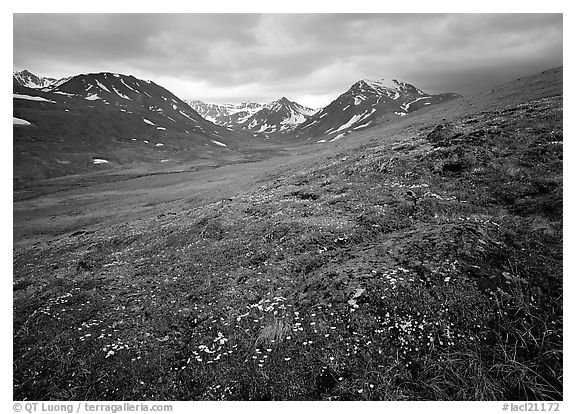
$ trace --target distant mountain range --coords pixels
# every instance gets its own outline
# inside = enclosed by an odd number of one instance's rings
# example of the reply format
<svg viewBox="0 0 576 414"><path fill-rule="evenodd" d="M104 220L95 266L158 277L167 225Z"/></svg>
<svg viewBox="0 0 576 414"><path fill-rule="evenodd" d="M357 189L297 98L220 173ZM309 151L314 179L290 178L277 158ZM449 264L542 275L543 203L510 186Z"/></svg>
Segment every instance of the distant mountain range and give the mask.
<svg viewBox="0 0 576 414"><path fill-rule="evenodd" d="M222 125L235 126L243 123L254 114L264 108L266 104L254 103L226 104L215 104L207 103L197 100L185 100L193 109L206 119L218 125Z"/></svg>
<svg viewBox="0 0 576 414"><path fill-rule="evenodd" d="M355 131L362 130L394 118L398 118L425 107L439 104L458 97L455 93L428 94L410 84L395 80L391 82L363 80L354 83L350 89L323 109L312 109L283 97L267 104L251 103L218 105L195 101L185 102L169 91L151 81L140 80L132 76L105 72L79 75L61 79L40 77L26 70L13 73L13 95L15 179L23 182L37 178L44 178L92 170L96 164L107 167L140 161L168 162L180 156L202 158L217 157L224 153L263 144L263 140L280 137L282 141L321 143L333 142Z"/></svg>
<svg viewBox="0 0 576 414"><path fill-rule="evenodd" d="M259 133L270 134L281 132L289 132L293 130L300 124L305 121L318 110L306 107L288 99L285 96L280 99L267 104L255 103L227 104L220 105L216 104L205 103L201 101L187 101L200 115L216 124L244 129Z"/></svg>
<svg viewBox="0 0 576 414"><path fill-rule="evenodd" d="M206 103L199 101L188 101L191 106L206 119L220 125L248 130L269 135L289 135L299 139L304 138L308 140L319 138L316 142L327 142L339 139L351 132L368 128L384 120L404 116L421 108L442 103L461 96L455 93L429 94L408 83L393 80L389 82L383 81L360 80L352 85L350 89L341 95L326 107L321 109L313 109L305 107L284 97L276 101L266 104L255 103L227 104L222 105Z"/></svg>

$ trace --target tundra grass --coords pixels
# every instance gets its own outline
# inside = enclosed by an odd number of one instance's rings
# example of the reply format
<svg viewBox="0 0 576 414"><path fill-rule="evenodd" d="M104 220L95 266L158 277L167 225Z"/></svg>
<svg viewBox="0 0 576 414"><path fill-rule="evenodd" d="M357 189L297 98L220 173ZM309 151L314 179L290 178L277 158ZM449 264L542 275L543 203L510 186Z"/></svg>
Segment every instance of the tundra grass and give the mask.
<svg viewBox="0 0 576 414"><path fill-rule="evenodd" d="M406 140L374 142L331 157L321 165L294 172L231 199L108 228L100 232L80 232L14 250L14 399L49 400L557 400L563 397L562 290L562 97L551 97L451 120L441 134L430 134L441 121L427 125Z"/></svg>

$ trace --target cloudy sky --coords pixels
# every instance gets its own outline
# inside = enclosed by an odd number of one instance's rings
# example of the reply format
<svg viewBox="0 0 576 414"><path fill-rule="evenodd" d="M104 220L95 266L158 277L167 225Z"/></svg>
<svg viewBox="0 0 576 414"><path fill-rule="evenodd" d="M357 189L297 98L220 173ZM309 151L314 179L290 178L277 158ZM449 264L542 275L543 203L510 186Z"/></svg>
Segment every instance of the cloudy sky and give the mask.
<svg viewBox="0 0 576 414"><path fill-rule="evenodd" d="M562 42L563 22L560 14L156 14L13 14L13 70L27 69L41 76L61 77L84 73L107 71L128 74L155 81L180 97L219 103L248 101L268 102L283 96L309 106L320 107L326 105L360 79L398 79L406 81L428 92L452 92L470 94L516 78L562 64Z"/></svg>

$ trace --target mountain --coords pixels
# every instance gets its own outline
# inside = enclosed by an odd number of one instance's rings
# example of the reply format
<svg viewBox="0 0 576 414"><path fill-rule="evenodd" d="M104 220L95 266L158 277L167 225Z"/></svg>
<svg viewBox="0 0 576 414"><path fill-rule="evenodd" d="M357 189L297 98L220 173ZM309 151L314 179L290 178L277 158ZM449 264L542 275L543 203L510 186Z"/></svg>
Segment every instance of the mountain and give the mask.
<svg viewBox="0 0 576 414"><path fill-rule="evenodd" d="M40 191L14 191L12 206L12 242L13 400L24 400L263 400L396 401L563 400L570 388L564 385L565 318L564 299L570 300L565 263L570 262L570 224L571 176L563 144L563 71L558 68L404 116L358 132L332 145L311 145L254 162L192 173L186 171L118 180L119 174L102 174L44 183Z"/></svg>
<svg viewBox="0 0 576 414"><path fill-rule="evenodd" d="M140 162L166 162L182 158L191 159L216 157L242 146L243 138L255 139L252 134L232 133L227 129L213 124L203 118L187 104L169 91L151 81L140 80L132 76L110 73L94 73L75 76L62 83L56 83L42 89L32 89L14 82L13 114L14 118L14 175L17 182L23 183L40 178L46 178Z"/></svg>
<svg viewBox="0 0 576 414"><path fill-rule="evenodd" d="M248 130L252 132L263 133L279 133L291 131L298 125L303 122L318 110L309 108L283 97L282 98L267 104L254 103L226 104L221 105L205 103L201 101L188 101L191 107L206 119L220 125Z"/></svg>
<svg viewBox="0 0 576 414"><path fill-rule="evenodd" d="M127 113L138 113L144 117L155 118L154 123L161 127L173 129L179 129L181 125L186 125L186 130L195 130L212 132L216 131L213 124L205 120L184 102L167 90L151 81L140 80L132 76L113 73L97 73L85 75L78 75L61 84L47 87L44 91L72 98L81 98L85 101L89 101L93 105L110 105L119 111Z"/></svg>
<svg viewBox="0 0 576 414"><path fill-rule="evenodd" d="M325 108L319 111L305 107L284 97L268 104L251 103L219 105L193 101L188 104L161 86L132 76L105 72L79 75L58 80L37 77L27 71L14 73L14 178L17 186L41 178L47 178L93 171L138 163L152 163L240 157L238 150L244 150L247 155L262 143L261 137L293 137L320 142L334 141L353 131L360 130L393 117L400 117L421 108L454 99L456 94L431 95L409 84L394 80L391 87L383 81L359 81Z"/></svg>
<svg viewBox="0 0 576 414"><path fill-rule="evenodd" d="M46 87L52 84L58 80L54 78L44 77L40 77L32 73L27 70L21 71L15 71L13 74L14 79L19 85L30 88L41 88Z"/></svg>
<svg viewBox="0 0 576 414"><path fill-rule="evenodd" d="M243 123L251 116L265 107L265 104L257 103L223 104L222 105L202 102L198 100L185 100L188 104L204 118L218 125L234 126Z"/></svg>
<svg viewBox="0 0 576 414"><path fill-rule="evenodd" d="M312 116L317 110L305 107L284 97L267 105L262 109L251 116L242 123L243 127L256 132L268 133L285 132L292 130Z"/></svg>
<svg viewBox="0 0 576 414"><path fill-rule="evenodd" d="M365 129L377 123L380 119L384 120L396 117L401 117L424 107L435 105L461 96L453 93L444 93L436 95L428 94L408 83L395 80L390 83L383 80L376 81L366 80L361 80L352 85L350 89L341 95L326 107L319 111L297 127L295 131L297 137L305 137L309 139L317 137L326 137L319 142L334 141L353 131Z"/></svg>

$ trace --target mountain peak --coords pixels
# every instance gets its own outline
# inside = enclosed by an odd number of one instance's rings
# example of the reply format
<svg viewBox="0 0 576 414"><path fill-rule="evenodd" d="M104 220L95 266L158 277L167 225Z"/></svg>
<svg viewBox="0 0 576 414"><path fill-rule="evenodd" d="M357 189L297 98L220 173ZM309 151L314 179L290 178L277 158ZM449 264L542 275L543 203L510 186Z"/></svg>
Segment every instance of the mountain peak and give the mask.
<svg viewBox="0 0 576 414"><path fill-rule="evenodd" d="M55 78L41 77L38 76L25 69L21 71L14 71L13 76L16 82L22 86L36 89L45 87L57 81Z"/></svg>
<svg viewBox="0 0 576 414"><path fill-rule="evenodd" d="M320 136L330 137L317 142L331 142L339 139L351 132L371 127L381 119L388 120L397 117L405 116L409 113L427 106L442 103L457 96L450 94L430 95L410 84L396 79L381 79L377 81L362 79L352 85L350 89L341 95L328 106L317 112L297 128L297 136L304 136L309 139Z"/></svg>
<svg viewBox="0 0 576 414"><path fill-rule="evenodd" d="M277 100L272 102L269 104L271 107L277 104L279 105L283 105L284 106L293 104L293 102L288 99L284 96L281 97L281 98Z"/></svg>

